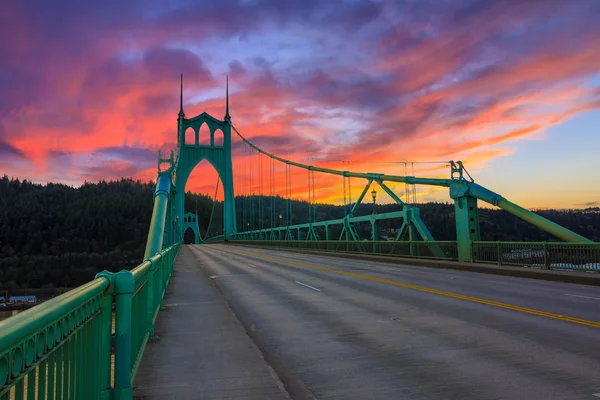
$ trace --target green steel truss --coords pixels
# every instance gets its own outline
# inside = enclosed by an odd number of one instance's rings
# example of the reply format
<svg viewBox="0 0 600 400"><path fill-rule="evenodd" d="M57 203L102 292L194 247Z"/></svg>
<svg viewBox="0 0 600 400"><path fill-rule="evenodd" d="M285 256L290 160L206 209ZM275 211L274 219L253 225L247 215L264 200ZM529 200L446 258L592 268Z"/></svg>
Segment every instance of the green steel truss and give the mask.
<svg viewBox="0 0 600 400"><path fill-rule="evenodd" d="M310 232L308 240L314 239L313 228L320 226L325 226L327 240L331 239L329 235L329 225L343 224L343 234L339 240L360 240L352 224L359 221L371 221L373 225L373 239L377 239L376 221L388 218L403 218L403 223L397 241L407 234L409 240L420 236L423 241L434 241L420 217L417 207L407 206L386 186L384 182L394 182L432 186L449 187L450 197L455 201L455 208L458 256L459 261L472 261L478 258L477 249L471 245L480 240L479 220L477 202L481 200L503 209L564 241L573 242L592 243L588 239L513 203L502 196L474 182L460 161L451 163L451 179L423 178L411 176L403 176L345 171L316 167L284 159L269 153L251 143L232 125L233 129L241 139L258 152L287 165L325 174L364 179L368 182L353 210L360 204L371 183L375 181L399 204L403 204L403 210L397 213L380 214L376 216L353 217L351 213L341 220L314 222L248 232L241 232L230 237L232 239L258 240L264 230L273 237L278 236L272 232L277 231L280 239L289 240L302 239L300 231L305 228ZM298 232L294 238L293 231Z"/></svg>
<svg viewBox="0 0 600 400"><path fill-rule="evenodd" d="M513 203L501 196L475 183L460 161L451 163L450 179L421 178L413 176L403 176L345 171L317 167L296 162L275 156L256 146L245 138L231 123L227 96L225 118L219 120L205 113L189 119L185 116L181 97L178 125L177 155L166 159L159 158L159 183L163 175L169 175L171 183L170 190L157 191L156 200L162 197L169 206L165 206L164 245L171 245L180 241L190 224L185 222L184 209L184 193L187 180L194 167L205 158L215 169L221 180L224 193L223 240L332 240L331 227L341 225L341 233L338 240L361 241L354 224L358 222L370 222L372 229L372 241L378 240L378 222L385 219L402 219L402 225L395 239L400 240L434 242L435 240L423 222L418 207L405 204L385 183L392 182L447 187L455 205L458 257L459 261L472 261L478 259L477 248L473 248L472 243L480 240L478 209L479 200L501 208L567 242L590 242L588 239L550 221ZM286 202L286 226L270 227L237 232L231 146L232 130L249 146L261 154L286 165L286 170L292 166L307 170L313 181L315 172L365 180L365 187L350 211L341 219L326 221L315 221L314 207L309 213L308 223L291 224L291 202ZM353 215L373 183L377 184L402 207L402 211L358 217ZM200 128L205 123L211 132L209 144L201 145L199 136ZM195 139L189 143L185 142L187 129L193 129ZM214 138L218 130L223 133L223 142L217 146ZM197 224L195 232L198 242L208 240L196 234ZM165 163L170 164L165 171L160 168ZM162 213L162 205L156 210ZM212 242L220 238L211 238ZM253 216L253 207L250 211Z"/></svg>

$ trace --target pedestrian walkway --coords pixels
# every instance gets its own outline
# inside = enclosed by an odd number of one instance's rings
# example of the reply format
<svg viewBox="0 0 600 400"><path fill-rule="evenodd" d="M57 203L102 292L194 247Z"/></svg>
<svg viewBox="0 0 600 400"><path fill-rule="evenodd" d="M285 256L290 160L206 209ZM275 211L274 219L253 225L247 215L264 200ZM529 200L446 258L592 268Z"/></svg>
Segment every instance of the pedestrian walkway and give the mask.
<svg viewBox="0 0 600 400"><path fill-rule="evenodd" d="M243 327L229 307L226 301L199 266L192 251L186 246L182 246L177 257L169 290L164 300L165 310L159 313L155 328L156 337L146 348L134 385L134 399L289 399L281 383L264 360L259 350L245 332Z"/></svg>

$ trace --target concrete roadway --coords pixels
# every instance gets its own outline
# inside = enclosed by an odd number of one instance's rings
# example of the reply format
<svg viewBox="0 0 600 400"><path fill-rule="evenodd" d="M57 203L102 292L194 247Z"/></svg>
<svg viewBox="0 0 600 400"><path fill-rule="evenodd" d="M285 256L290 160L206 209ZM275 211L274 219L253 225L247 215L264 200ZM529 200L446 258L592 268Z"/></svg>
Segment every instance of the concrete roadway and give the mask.
<svg viewBox="0 0 600 400"><path fill-rule="evenodd" d="M294 399L565 399L600 399L600 288L588 286L374 262L251 248L231 245L204 245L191 247L202 269L211 276L250 335Z"/></svg>

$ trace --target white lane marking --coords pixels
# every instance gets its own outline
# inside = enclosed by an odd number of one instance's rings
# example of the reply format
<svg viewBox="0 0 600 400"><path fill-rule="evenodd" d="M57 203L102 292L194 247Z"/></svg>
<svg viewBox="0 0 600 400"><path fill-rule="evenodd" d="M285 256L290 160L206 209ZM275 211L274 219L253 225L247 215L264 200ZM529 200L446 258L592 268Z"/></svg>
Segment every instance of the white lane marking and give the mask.
<svg viewBox="0 0 600 400"><path fill-rule="evenodd" d="M569 294L564 294L567 296L583 298L589 299L600 300L600 298L596 297L592 297L579 295ZM600 397L600 393L598 394L599 396L597 397Z"/></svg>
<svg viewBox="0 0 600 400"><path fill-rule="evenodd" d="M248 264L250 267L257 268L256 266L252 264Z"/></svg>
<svg viewBox="0 0 600 400"><path fill-rule="evenodd" d="M600 392L598 393L591 394L593 395L591 396L600 397Z"/></svg>
<svg viewBox="0 0 600 400"><path fill-rule="evenodd" d="M298 281L295 281L295 283L306 287L316 291L321 292L321 290L309 285L303 283Z"/></svg>

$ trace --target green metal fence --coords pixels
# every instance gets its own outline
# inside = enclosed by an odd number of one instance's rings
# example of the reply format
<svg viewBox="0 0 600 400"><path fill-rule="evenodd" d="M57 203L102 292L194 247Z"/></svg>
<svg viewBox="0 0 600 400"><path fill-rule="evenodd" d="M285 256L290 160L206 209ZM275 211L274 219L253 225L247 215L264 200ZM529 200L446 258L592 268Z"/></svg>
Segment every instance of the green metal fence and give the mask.
<svg viewBox="0 0 600 400"><path fill-rule="evenodd" d="M517 265L552 269L585 270L600 271L600 243L531 242L471 242L472 262L490 263L501 265ZM433 242L417 241L322 241L278 240L236 240L231 243L261 246L352 253L420 258L439 259L454 261L458 260L457 241L437 241Z"/></svg>
<svg viewBox="0 0 600 400"><path fill-rule="evenodd" d="M438 241L434 242L416 241L328 241L321 240L317 241L289 240L236 240L231 243L262 246L328 251L333 252L356 253L375 255L394 256L421 258L434 258L448 260L458 260L457 241Z"/></svg>
<svg viewBox="0 0 600 400"><path fill-rule="evenodd" d="M177 244L152 257L131 271L122 271L115 274L107 272L100 273L93 281L10 318L0 322L0 400L21 399L131 399L133 381L146 344L153 334L153 326L173 269L173 262L179 248Z"/></svg>
<svg viewBox="0 0 600 400"><path fill-rule="evenodd" d="M473 262L493 263L500 265L518 265L551 269L584 270L595 270L600 271L600 243L575 243L553 242L473 242Z"/></svg>

